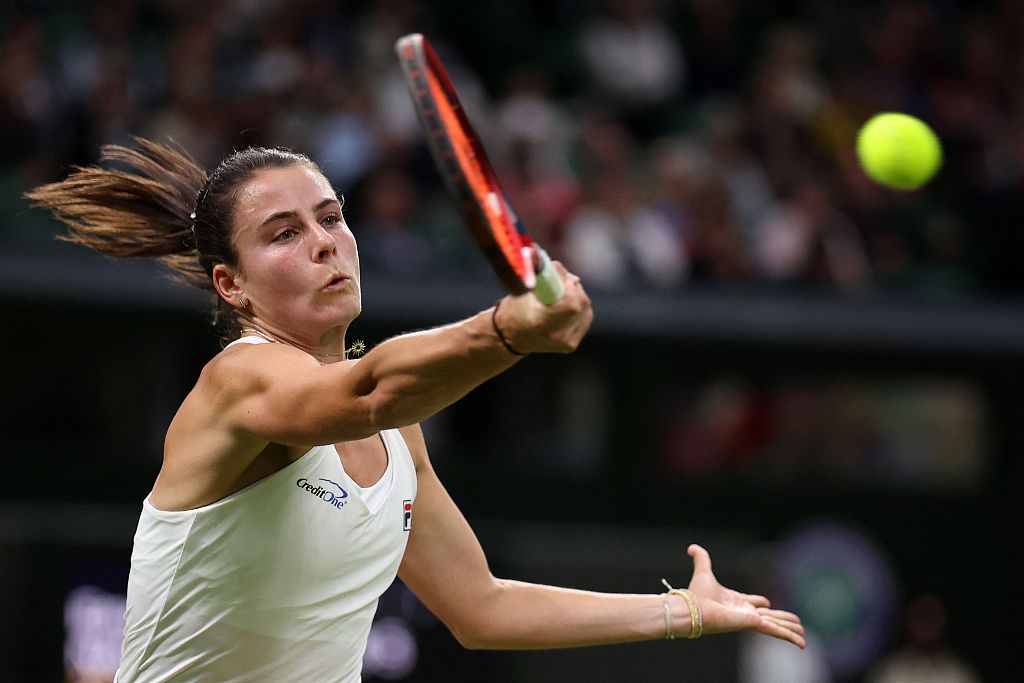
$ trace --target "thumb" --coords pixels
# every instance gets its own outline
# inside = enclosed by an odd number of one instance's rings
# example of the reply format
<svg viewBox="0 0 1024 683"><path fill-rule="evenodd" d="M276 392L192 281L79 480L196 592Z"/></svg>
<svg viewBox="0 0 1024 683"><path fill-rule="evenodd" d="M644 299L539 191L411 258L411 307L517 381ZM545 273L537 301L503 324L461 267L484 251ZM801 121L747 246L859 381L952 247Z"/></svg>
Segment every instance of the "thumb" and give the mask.
<svg viewBox="0 0 1024 683"><path fill-rule="evenodd" d="M701 546L695 544L691 544L687 550L688 555L693 559L694 567L693 574L713 574L711 560L709 553Z"/></svg>

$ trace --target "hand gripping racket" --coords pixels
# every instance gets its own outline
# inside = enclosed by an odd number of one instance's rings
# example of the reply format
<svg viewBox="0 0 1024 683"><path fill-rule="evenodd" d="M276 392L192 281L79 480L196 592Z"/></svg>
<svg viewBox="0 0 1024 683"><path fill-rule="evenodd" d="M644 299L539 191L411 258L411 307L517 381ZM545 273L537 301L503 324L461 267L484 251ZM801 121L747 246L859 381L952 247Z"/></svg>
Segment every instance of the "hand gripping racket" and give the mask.
<svg viewBox="0 0 1024 683"><path fill-rule="evenodd" d="M453 85L440 60L428 41L420 34L410 34L399 39L394 45L404 76L434 159L468 226L507 291L515 295L531 291L542 303L550 304L562 297L563 285L546 252L532 240L508 202L476 133L470 124Z"/></svg>

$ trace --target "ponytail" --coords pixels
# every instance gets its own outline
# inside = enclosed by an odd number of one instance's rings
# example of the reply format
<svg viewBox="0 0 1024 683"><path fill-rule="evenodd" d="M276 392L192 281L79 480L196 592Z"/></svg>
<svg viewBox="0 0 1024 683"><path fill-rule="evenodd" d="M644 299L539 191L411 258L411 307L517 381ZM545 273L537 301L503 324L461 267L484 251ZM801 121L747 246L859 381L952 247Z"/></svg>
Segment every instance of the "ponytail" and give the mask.
<svg viewBox="0 0 1024 683"><path fill-rule="evenodd" d="M137 148L109 145L102 147L101 158L109 167L77 167L69 177L62 181L37 187L24 195L34 206L47 209L60 221L67 225L69 232L60 239L87 246L108 256L121 258L140 257L155 258L173 270L181 282L213 292L212 281L200 264L195 240L192 214L197 196L206 183L207 175L179 146L169 147L136 137Z"/></svg>
<svg viewBox="0 0 1024 683"><path fill-rule="evenodd" d="M239 332L236 309L222 300L213 286L212 274L215 264L238 265L232 239L233 215L239 189L260 169L300 164L321 171L306 155L275 148L248 148L231 153L209 175L179 146L166 146L137 137L133 148L110 144L102 148L101 159L108 167L77 167L67 179L38 187L25 194L34 206L47 209L70 229L62 239L86 246L108 256L121 258L142 257L154 258L173 270L179 281L213 293L215 304L214 324L221 326L223 339L233 339Z"/></svg>

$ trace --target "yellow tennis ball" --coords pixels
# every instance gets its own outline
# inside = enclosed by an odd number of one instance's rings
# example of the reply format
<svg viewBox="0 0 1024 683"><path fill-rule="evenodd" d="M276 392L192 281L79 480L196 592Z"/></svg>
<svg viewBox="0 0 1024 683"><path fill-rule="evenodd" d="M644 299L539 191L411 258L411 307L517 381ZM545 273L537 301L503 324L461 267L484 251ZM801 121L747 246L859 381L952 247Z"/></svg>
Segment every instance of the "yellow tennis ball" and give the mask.
<svg viewBox="0 0 1024 683"><path fill-rule="evenodd" d="M858 134L856 148L861 166L869 177L881 184L898 190L912 190L920 187L932 178L941 165L942 151L939 139L927 125L917 118L902 113L882 113L873 117L863 126Z"/></svg>

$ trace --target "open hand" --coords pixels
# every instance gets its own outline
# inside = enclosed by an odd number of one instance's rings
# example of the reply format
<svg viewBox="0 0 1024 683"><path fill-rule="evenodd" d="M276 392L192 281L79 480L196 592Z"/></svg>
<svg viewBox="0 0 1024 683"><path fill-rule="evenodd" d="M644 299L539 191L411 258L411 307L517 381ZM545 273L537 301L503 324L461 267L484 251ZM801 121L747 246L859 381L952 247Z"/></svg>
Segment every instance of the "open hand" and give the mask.
<svg viewBox="0 0 1024 683"><path fill-rule="evenodd" d="M704 633L719 633L741 631L753 631L791 642L801 648L805 648L804 629L798 616L789 612L771 609L769 600L765 596L740 593L722 586L714 576L709 553L702 547L692 543L686 552L693 558L694 568L689 588L698 599L702 612Z"/></svg>

